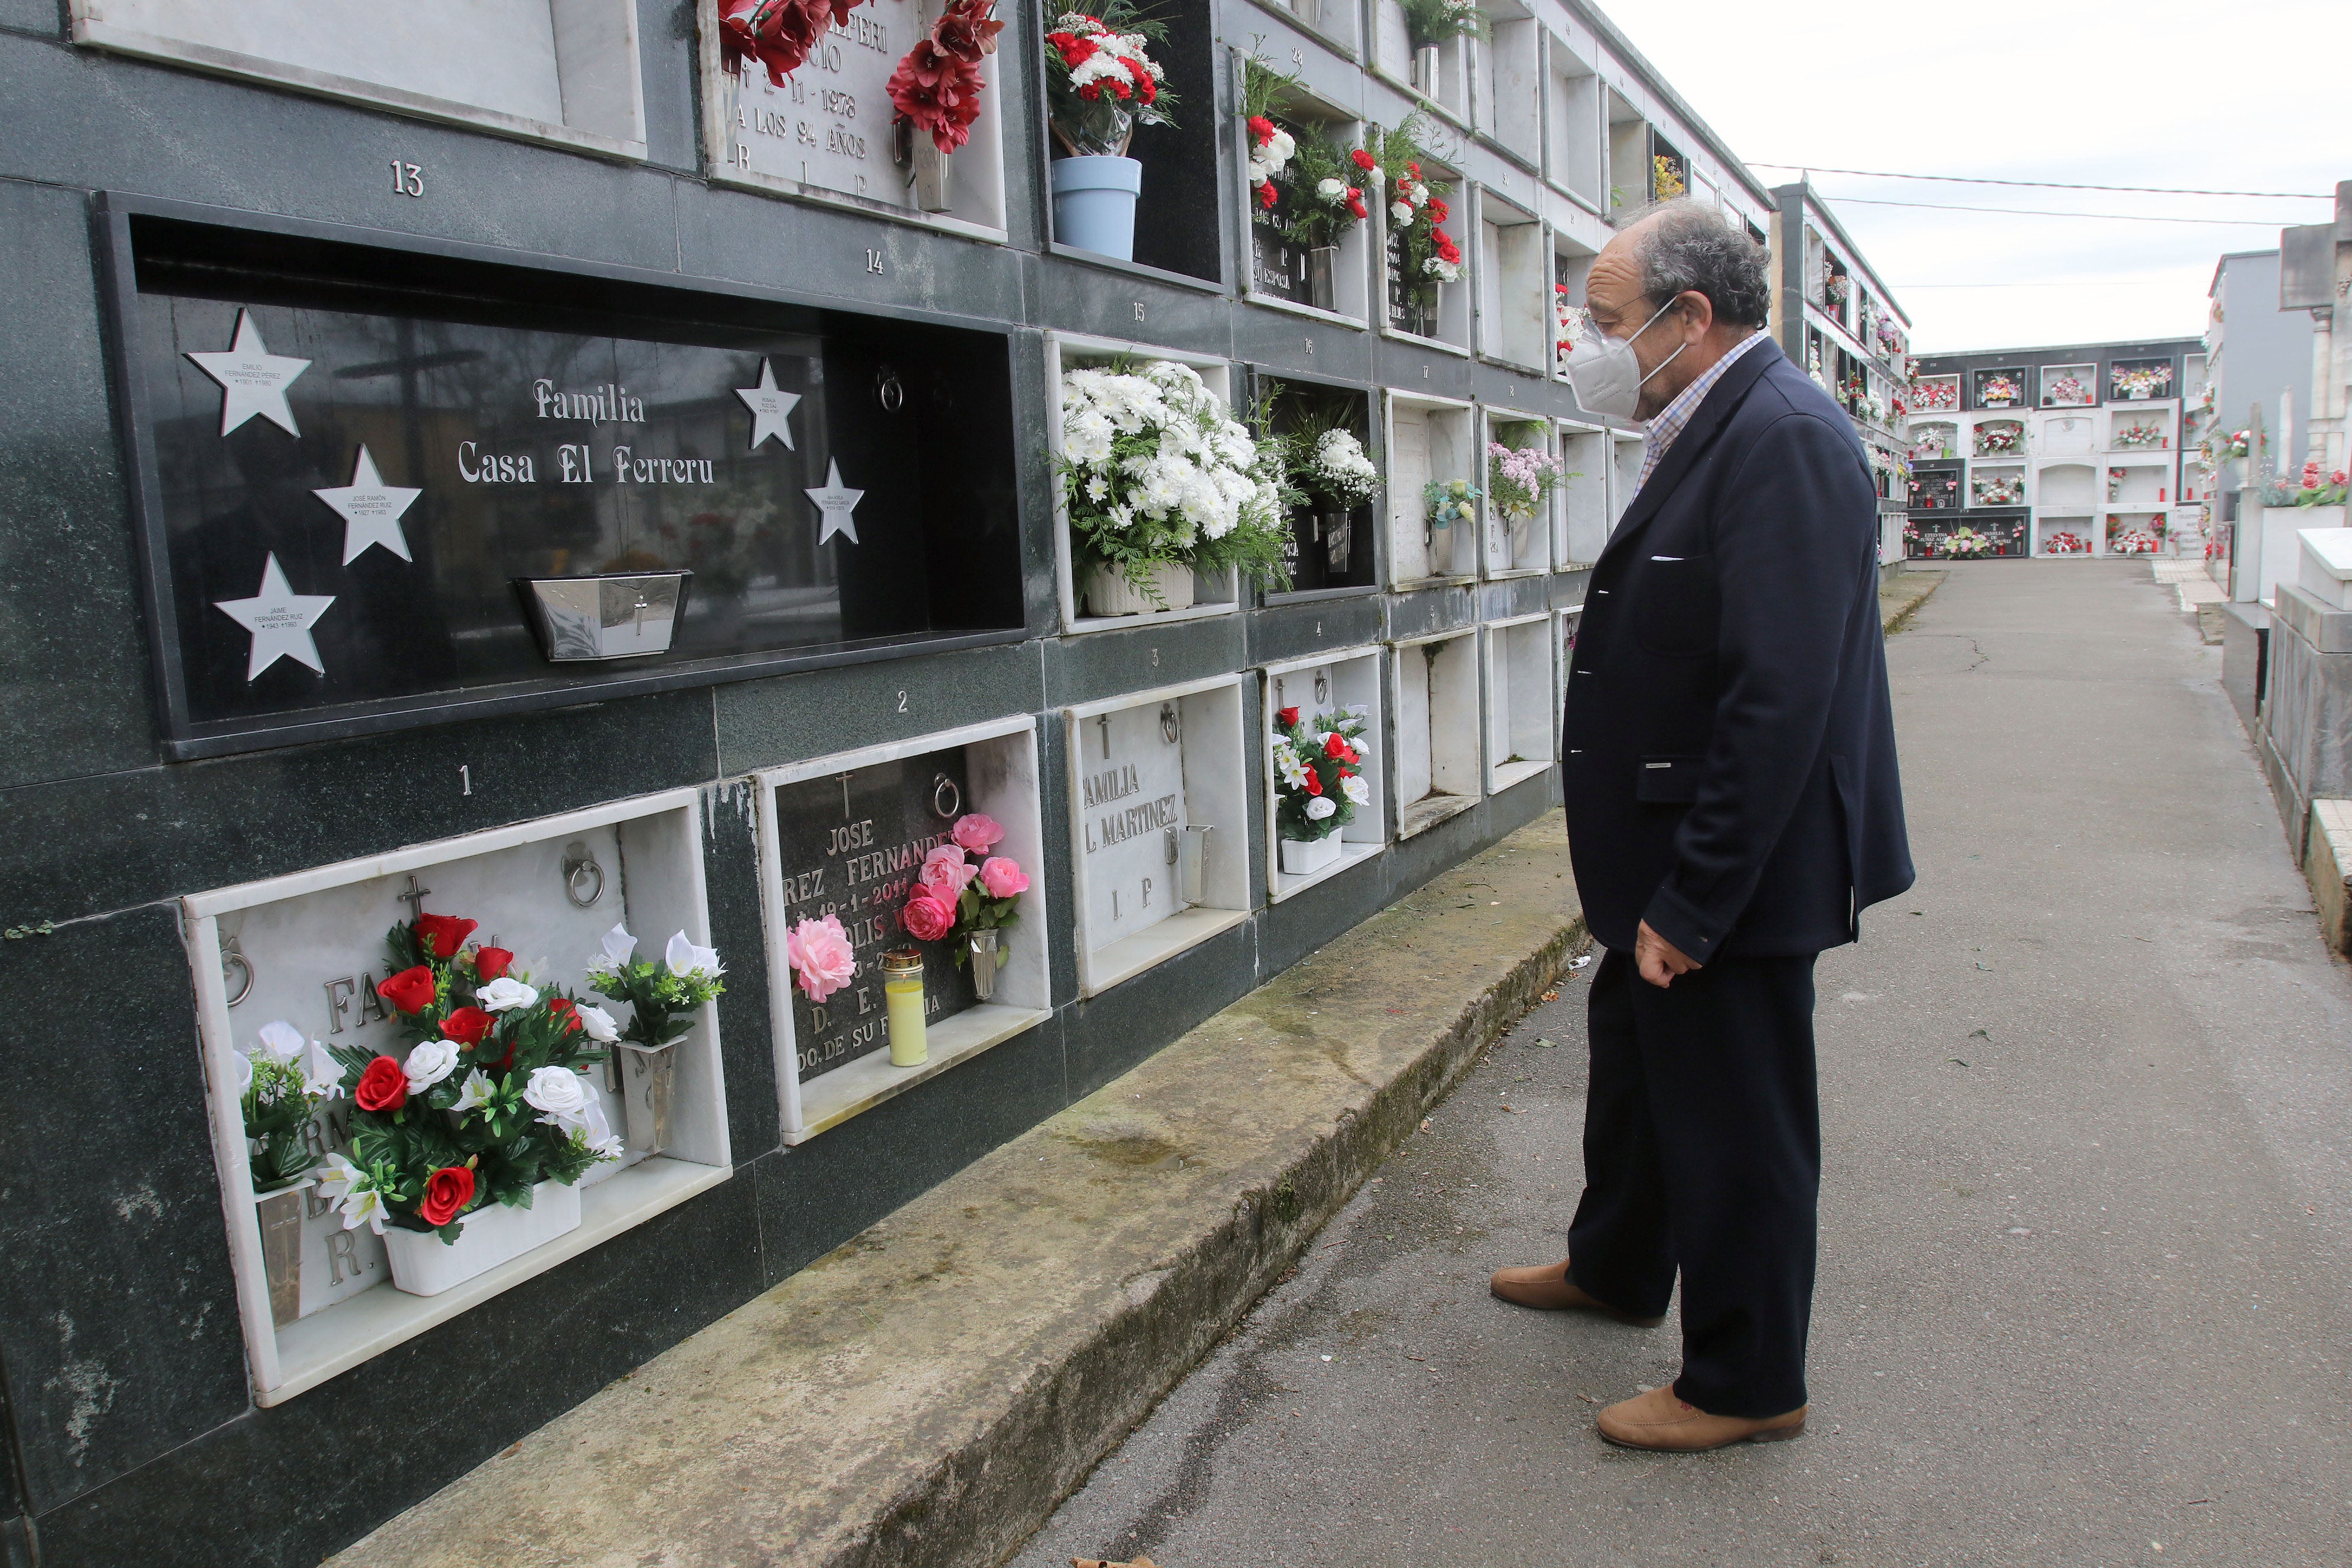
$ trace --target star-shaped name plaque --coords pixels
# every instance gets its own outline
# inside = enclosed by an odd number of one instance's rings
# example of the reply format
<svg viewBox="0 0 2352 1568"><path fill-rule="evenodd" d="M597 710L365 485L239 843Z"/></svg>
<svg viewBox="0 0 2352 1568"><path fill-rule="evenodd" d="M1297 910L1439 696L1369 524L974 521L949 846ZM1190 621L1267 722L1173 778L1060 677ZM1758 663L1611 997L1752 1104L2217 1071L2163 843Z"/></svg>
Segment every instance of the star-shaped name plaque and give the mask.
<svg viewBox="0 0 2352 1568"><path fill-rule="evenodd" d="M226 352L185 353L200 370L222 387L224 397L220 435L225 437L257 414L293 436L300 434L287 401L287 388L311 364L310 360L270 354L248 312L241 309L231 349Z"/></svg>
<svg viewBox="0 0 2352 1568"><path fill-rule="evenodd" d="M822 544L837 533L844 534L852 544L860 543L852 514L865 491L844 489L836 460L829 458L826 487L806 489L804 493L822 510L822 522L818 544Z"/></svg>
<svg viewBox="0 0 2352 1568"><path fill-rule="evenodd" d="M754 416L750 448L755 450L767 439L774 436L788 450L796 449L787 418L801 399L801 395L782 391L776 384L769 361L763 357L757 387L733 389Z"/></svg>
<svg viewBox="0 0 2352 1568"><path fill-rule="evenodd" d="M335 601L333 596L295 595L272 552L268 555L257 595L247 599L215 602L215 606L253 634L247 678L249 684L280 658L289 658L323 675L324 667L310 629Z"/></svg>
<svg viewBox="0 0 2352 1568"><path fill-rule="evenodd" d="M345 521L342 563L351 564L368 548L379 544L404 561L414 561L399 521L420 494L422 489L387 486L383 482L365 444L359 447L350 485L315 489L312 493Z"/></svg>

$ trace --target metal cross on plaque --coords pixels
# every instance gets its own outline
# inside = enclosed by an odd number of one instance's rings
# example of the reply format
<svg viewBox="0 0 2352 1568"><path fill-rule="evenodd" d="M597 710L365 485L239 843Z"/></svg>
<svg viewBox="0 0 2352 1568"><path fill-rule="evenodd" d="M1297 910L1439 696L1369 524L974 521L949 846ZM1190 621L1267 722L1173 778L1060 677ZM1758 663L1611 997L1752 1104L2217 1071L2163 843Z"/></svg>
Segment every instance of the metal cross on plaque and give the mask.
<svg viewBox="0 0 2352 1568"><path fill-rule="evenodd" d="M1104 761L1109 761L1111 755L1109 736L1110 720L1108 714L1097 715L1097 721L1100 731Z"/></svg>
<svg viewBox="0 0 2352 1568"><path fill-rule="evenodd" d="M430 894L431 889L419 887L415 874L407 876L407 889L395 895L396 900L409 904L412 910L412 921L422 917L422 900Z"/></svg>

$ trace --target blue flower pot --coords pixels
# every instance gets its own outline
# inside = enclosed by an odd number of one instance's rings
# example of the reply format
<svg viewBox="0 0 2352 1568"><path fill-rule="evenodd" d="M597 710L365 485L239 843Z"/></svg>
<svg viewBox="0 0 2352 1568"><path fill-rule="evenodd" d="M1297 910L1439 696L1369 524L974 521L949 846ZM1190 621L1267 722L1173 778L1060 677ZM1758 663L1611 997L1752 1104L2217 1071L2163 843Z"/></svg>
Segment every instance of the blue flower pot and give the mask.
<svg viewBox="0 0 2352 1568"><path fill-rule="evenodd" d="M1060 243L1123 260L1132 260L1135 211L1141 183L1140 162L1123 156L1090 155L1058 159L1050 163L1055 239Z"/></svg>

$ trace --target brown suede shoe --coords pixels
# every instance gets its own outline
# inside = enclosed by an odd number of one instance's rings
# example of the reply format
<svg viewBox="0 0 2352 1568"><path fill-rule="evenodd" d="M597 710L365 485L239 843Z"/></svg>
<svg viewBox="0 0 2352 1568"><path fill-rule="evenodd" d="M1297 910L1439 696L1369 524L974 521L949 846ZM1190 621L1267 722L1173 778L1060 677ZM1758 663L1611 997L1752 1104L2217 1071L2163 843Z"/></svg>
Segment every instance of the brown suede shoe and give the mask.
<svg viewBox="0 0 2352 1568"><path fill-rule="evenodd" d="M1793 1438L1802 1434L1808 1405L1769 1418L1744 1418L1710 1415L1681 1400L1668 1384L1602 1409L1596 1419L1601 1436L1620 1447L1664 1452L1702 1452L1743 1441L1766 1442Z"/></svg>
<svg viewBox="0 0 2352 1568"><path fill-rule="evenodd" d="M1664 1321L1663 1317L1644 1317L1623 1312L1590 1296L1568 1278L1569 1262L1559 1265L1504 1268L1493 1274L1489 1289L1496 1298L1514 1304L1541 1310L1584 1310L1599 1312L1623 1323L1643 1328L1657 1328Z"/></svg>

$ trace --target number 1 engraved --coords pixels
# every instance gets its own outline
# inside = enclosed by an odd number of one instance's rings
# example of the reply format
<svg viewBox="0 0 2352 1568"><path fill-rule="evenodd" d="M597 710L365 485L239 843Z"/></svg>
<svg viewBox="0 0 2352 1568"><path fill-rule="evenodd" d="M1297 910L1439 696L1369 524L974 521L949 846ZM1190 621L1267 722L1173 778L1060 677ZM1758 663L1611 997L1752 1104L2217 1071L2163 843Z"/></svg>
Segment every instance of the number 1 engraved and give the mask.
<svg viewBox="0 0 2352 1568"><path fill-rule="evenodd" d="M459 769L461 776L461 795L469 796L471 793L470 775L469 765L461 764Z"/></svg>

